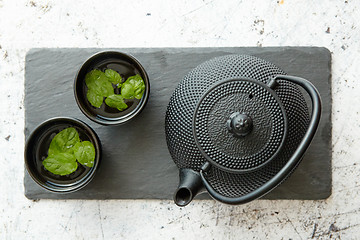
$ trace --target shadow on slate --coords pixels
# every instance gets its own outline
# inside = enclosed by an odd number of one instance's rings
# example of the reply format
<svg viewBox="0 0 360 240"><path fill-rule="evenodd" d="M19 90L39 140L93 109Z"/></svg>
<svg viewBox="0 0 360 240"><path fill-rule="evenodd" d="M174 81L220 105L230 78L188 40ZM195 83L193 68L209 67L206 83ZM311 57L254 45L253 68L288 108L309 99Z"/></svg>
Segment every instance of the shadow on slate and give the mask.
<svg viewBox="0 0 360 240"><path fill-rule="evenodd" d="M98 134L103 146L103 154L100 169L91 183L84 188L77 192L68 194L55 194L42 189L30 177L26 170L24 179L25 191L25 196L30 199L171 199L178 183L178 171L168 151L165 138L164 123L165 112L169 99L180 80L192 69L203 62L217 56L232 54L247 54L256 56L273 63L281 68L290 75L302 77L311 81L318 89L321 95L323 104L322 117L317 133L301 164L288 180L263 198L268 199L324 199L330 196L331 190L331 56L327 48L308 47L284 47L250 48L234 47L236 48L160 48L112 49L132 54L142 63L149 75L151 87L149 101L143 112L135 119L127 124L119 126L102 126L88 120L79 110L73 94L73 83L76 72L87 58L94 53L111 49L32 49L27 53L25 69L25 138L43 121L53 117L62 116L68 116L77 118L89 124ZM196 199L209 199L208 194L201 194Z"/></svg>

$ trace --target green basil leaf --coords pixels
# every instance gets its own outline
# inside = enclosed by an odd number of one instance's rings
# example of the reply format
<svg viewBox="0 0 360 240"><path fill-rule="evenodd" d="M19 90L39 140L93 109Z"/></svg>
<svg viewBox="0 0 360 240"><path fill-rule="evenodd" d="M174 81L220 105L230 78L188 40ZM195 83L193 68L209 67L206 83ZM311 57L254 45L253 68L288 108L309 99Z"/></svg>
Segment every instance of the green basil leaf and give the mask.
<svg viewBox="0 0 360 240"><path fill-rule="evenodd" d="M90 86L94 84L95 80L99 78L103 73L103 72L97 69L95 69L90 72L86 74L85 78L85 82L88 87L89 89L90 87Z"/></svg>
<svg viewBox="0 0 360 240"><path fill-rule="evenodd" d="M111 83L102 71L95 69L88 73L85 78L85 82L88 88L88 90L91 90L98 95L106 97L115 93Z"/></svg>
<svg viewBox="0 0 360 240"><path fill-rule="evenodd" d="M72 153L72 148L76 143L80 142L79 134L78 133L75 128L69 127L59 132L52 140L48 151L48 155L51 155L59 153L63 153L67 152L68 153Z"/></svg>
<svg viewBox="0 0 360 240"><path fill-rule="evenodd" d="M77 170L78 164L74 155L75 154L67 153L56 153L58 154L48 156L42 163L45 168L46 169L52 173L58 175L67 175Z"/></svg>
<svg viewBox="0 0 360 240"><path fill-rule="evenodd" d="M143 80L140 75L137 74L137 75L129 77L122 85L121 94L122 95L124 99L132 99L136 98L137 99L141 99L145 90L145 84Z"/></svg>
<svg viewBox="0 0 360 240"><path fill-rule="evenodd" d="M105 72L105 76L109 79L107 80L114 84L118 86L119 87L121 86L122 78L119 73L111 69L106 69Z"/></svg>
<svg viewBox="0 0 360 240"><path fill-rule="evenodd" d="M93 167L95 158L95 149L93 145L90 141L84 141L77 143L74 147L74 154L78 162L82 164L83 165L90 167Z"/></svg>
<svg viewBox="0 0 360 240"><path fill-rule="evenodd" d="M125 110L128 106L127 105L124 101L123 97L121 95L117 95L113 94L114 95L111 95L105 99L105 103L110 107L116 108L120 111L121 111Z"/></svg>
<svg viewBox="0 0 360 240"><path fill-rule="evenodd" d="M91 105L97 108L100 108L101 104L102 105L104 97L102 95L98 95L94 90L90 89L88 89L87 96L87 98Z"/></svg>

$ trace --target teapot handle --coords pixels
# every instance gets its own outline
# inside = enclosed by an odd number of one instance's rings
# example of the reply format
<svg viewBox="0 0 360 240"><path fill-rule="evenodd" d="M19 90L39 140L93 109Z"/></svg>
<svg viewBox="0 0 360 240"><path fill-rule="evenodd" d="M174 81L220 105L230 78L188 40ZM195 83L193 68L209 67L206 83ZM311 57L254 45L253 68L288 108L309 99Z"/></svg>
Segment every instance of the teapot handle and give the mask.
<svg viewBox="0 0 360 240"><path fill-rule="evenodd" d="M204 185L210 195L215 199L221 202L229 204L243 204L253 200L260 197L264 195L280 184L289 176L294 168L298 165L300 160L309 146L314 136L320 120L321 112L321 99L319 94L317 90L314 85L305 79L299 77L284 75L277 75L271 81L282 80L286 80L296 84L302 87L309 95L311 99L312 103L312 110L311 119L307 130L303 138L298 147L293 154L290 159L280 171L271 179L259 188L252 192L243 196L233 198L224 196L216 191L208 182L203 174L210 169L211 165L208 161L201 167L200 171L200 175Z"/></svg>

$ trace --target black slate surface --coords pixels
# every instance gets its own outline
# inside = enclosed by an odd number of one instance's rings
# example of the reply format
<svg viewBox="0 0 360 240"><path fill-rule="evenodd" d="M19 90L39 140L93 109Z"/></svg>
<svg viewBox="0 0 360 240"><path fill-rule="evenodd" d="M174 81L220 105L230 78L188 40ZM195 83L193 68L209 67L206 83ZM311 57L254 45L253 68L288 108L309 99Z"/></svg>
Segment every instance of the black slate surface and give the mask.
<svg viewBox="0 0 360 240"><path fill-rule="evenodd" d="M147 71L151 82L151 92L148 104L143 112L133 121L125 125L112 127L102 126L92 122L83 115L78 108L73 95L73 82L75 74L83 62L91 55L104 49L33 49L28 52L26 57L25 84L25 134L26 138L35 127L46 119L58 116L69 116L78 118L86 122L98 133L103 145L103 153L101 167L92 182L83 189L77 192L68 194L55 194L42 189L32 180L26 171L24 179L25 195L30 199L172 199L173 193L178 183L178 171L168 152L164 132L164 118L167 104L172 93L180 80L193 68L199 64L213 57L229 54L249 54L262 58L275 64L289 74L305 78L311 81L318 89L321 95L323 104L322 117L319 128L313 142L299 167L288 180L263 198L268 199L324 199L331 195L331 54L326 48L308 47L288 47L248 48L237 47L235 48L161 48L111 49L131 53L141 62ZM209 198L208 194L201 194L197 199L204 199Z"/></svg>

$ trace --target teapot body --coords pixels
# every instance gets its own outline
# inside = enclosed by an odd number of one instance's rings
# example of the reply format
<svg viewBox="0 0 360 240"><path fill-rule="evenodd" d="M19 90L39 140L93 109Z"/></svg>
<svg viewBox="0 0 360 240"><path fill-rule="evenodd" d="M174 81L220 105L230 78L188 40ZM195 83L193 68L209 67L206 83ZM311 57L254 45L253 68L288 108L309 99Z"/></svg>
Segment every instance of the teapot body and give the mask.
<svg viewBox="0 0 360 240"><path fill-rule="evenodd" d="M296 150L303 139L309 125L310 118L307 104L303 95L296 84L285 80L278 80L275 86L271 86L271 79L278 75L287 74L273 64L254 56L242 55L228 55L212 59L198 66L186 75L175 90L171 98L166 112L165 123L166 138L169 151L174 162L181 171L181 180L186 178L185 172L192 171L192 178L201 172L206 164L206 182L218 193L228 198L235 198L251 194L269 181L282 170ZM272 87L274 93L281 103L287 122L286 135L282 146L271 161L265 161L261 166L245 171L231 171L215 165L207 166L208 160L200 148L194 136L194 113L197 109L199 102L214 85L230 79L245 80L249 79L263 85L267 84ZM229 120L224 122L225 129L231 125L231 116L229 112ZM196 192L200 190L201 181L199 175L199 183L196 187ZM240 151L236 146L230 151ZM256 147L247 144L247 149ZM229 100L227 104L231 105L234 100ZM191 193L192 198L197 193ZM241 117L241 112L236 117ZM251 93L248 98L252 98ZM230 134L232 130L228 129Z"/></svg>

